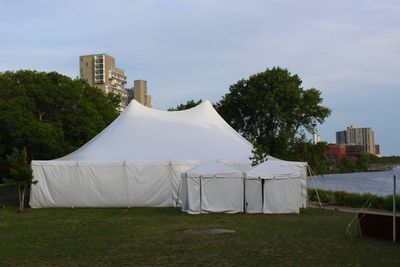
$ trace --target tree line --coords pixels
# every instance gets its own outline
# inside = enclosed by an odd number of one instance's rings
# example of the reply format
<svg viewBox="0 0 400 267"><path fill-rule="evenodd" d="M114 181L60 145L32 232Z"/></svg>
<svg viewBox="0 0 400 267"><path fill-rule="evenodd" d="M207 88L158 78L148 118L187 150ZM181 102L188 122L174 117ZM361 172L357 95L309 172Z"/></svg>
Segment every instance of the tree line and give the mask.
<svg viewBox="0 0 400 267"><path fill-rule="evenodd" d="M117 109L120 97L112 94L105 94L100 90L79 79L73 79L55 72L48 73L25 70L13 72L5 72L0 74L0 179L11 175L10 170L10 163L6 158L16 149L20 151L26 149L26 156L28 160L37 159L49 160L63 156L77 149L100 132L118 116Z"/></svg>
<svg viewBox="0 0 400 267"><path fill-rule="evenodd" d="M327 157L328 145L325 141L313 145L310 140L306 138L306 133L312 133L314 123L322 124L330 116L331 112L329 108L322 105L323 100L320 91L315 88L303 89L300 76L291 74L287 69L276 67L241 80L231 85L228 92L214 106L218 112L232 127L254 145L252 160L254 164L264 161L268 155L286 160L307 162L316 174L368 171L371 164L400 164L400 157L379 157L366 153L361 154L356 160L345 157L337 162ZM201 100L190 100L168 110L182 110L191 108L201 103Z"/></svg>
<svg viewBox="0 0 400 267"><path fill-rule="evenodd" d="M22 151L25 147L28 160L37 159L47 160L63 156L77 149L96 135L114 120L118 115L117 109L120 99L114 94L106 94L81 79L73 79L55 72L50 73L22 70L15 72L5 72L0 75L0 177L8 177L10 173L10 164L6 158L16 149ZM262 161L269 155L287 160L308 162L315 172L320 174L332 171L338 172L360 170L365 170L365 166L380 160L364 154L357 163L345 159L341 162L333 163L326 157L327 143L312 144L305 133L311 132L314 123L322 124L331 113L330 109L322 105L323 99L319 90L315 88L304 89L300 77L284 68L274 67L240 80L230 86L228 92L214 106L218 112L228 123L254 146L252 159L254 164ZM193 107L200 103L201 99L188 101L168 110L181 110ZM398 157L391 161L398 161Z"/></svg>
<svg viewBox="0 0 400 267"><path fill-rule="evenodd" d="M330 109L322 105L321 92L314 88L304 89L300 78L297 74L292 74L285 68L275 67L251 76L247 79L243 79L230 86L228 93L224 95L220 101L214 104L217 111L236 131L253 144L254 148L252 160L254 164L261 162L269 155L283 159L308 162L317 173L324 173L328 168L329 163L326 157L327 143L312 144L306 137L306 132L310 132L315 122L322 124L331 113ZM180 110L190 108L202 101L190 100L187 102L169 110Z"/></svg>

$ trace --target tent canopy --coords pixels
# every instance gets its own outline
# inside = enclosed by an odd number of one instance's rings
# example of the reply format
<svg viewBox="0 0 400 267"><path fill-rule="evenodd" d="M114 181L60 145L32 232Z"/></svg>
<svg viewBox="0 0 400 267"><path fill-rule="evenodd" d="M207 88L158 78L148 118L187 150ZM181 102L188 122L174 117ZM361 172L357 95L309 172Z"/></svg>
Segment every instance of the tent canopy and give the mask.
<svg viewBox="0 0 400 267"><path fill-rule="evenodd" d="M266 157L266 161L278 161L283 165L297 166L301 168L307 167L308 163L306 162L290 161L288 161L276 158L269 155L269 156Z"/></svg>
<svg viewBox="0 0 400 267"><path fill-rule="evenodd" d="M292 178L301 177L302 174L299 168L294 164L291 165L284 161L278 160L268 160L250 169L246 173L248 179L256 178L265 179L279 179Z"/></svg>
<svg viewBox="0 0 400 267"><path fill-rule="evenodd" d="M222 163L214 161L208 161L186 172L187 177L227 177L238 178L243 177L243 173L242 172L235 169Z"/></svg>
<svg viewBox="0 0 400 267"><path fill-rule="evenodd" d="M206 161L213 161L217 159L233 166L243 169L249 167L252 150L252 145L226 123L215 110L210 102L206 101L191 109L173 112L161 111L148 108L133 100L121 115L110 125L85 145L68 155L58 159L49 161L32 161L32 168L34 176L38 183L32 186L30 201L31 207L165 207L178 205L178 193L182 173L195 167ZM221 183L223 179L211 179ZM206 185L211 187L214 183L210 182Z"/></svg>
<svg viewBox="0 0 400 267"><path fill-rule="evenodd" d="M244 162L249 162L249 158L252 154L252 145L225 122L215 110L210 102L206 101L193 108L187 110L170 112L157 110L148 108L133 100L122 114L116 120L84 146L68 155L56 160L59 161L113 162L132 161L164 161L173 160L178 161L197 160L201 161L218 159L227 161Z"/></svg>

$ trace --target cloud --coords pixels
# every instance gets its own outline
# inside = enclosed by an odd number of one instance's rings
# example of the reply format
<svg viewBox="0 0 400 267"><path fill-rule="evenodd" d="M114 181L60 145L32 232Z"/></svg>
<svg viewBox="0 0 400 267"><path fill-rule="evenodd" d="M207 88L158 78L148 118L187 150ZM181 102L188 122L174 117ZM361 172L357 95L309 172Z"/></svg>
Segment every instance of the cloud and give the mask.
<svg viewBox="0 0 400 267"><path fill-rule="evenodd" d="M321 90L326 104L333 109L333 114L320 129L322 137L331 141L335 131L345 128L348 123L374 127L377 133L377 139L382 141L382 152L390 154L400 154L400 144L391 137L392 126L397 114L400 110L393 101L399 97L400 49L400 1L319 1L315 0L295 1L240 1L236 0L206 1L183 0L167 1L146 0L138 1L58 1L42 0L0 1L0 33L2 37L0 44L0 70L13 69L34 69L60 72L75 78L78 74L78 55L104 52L114 56L118 66L125 70L131 87L134 79L146 79L156 108L165 109L190 99L207 99L216 102L228 91L230 85L241 79L274 66L286 67L293 73L300 74L305 88L315 87Z"/></svg>

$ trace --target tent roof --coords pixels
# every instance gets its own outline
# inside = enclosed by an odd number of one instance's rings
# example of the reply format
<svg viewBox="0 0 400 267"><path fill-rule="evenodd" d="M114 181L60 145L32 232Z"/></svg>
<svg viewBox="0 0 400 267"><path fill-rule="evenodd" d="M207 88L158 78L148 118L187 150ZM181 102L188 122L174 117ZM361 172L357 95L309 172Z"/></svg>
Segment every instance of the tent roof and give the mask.
<svg viewBox="0 0 400 267"><path fill-rule="evenodd" d="M293 178L297 177L301 177L299 166L295 164L288 164L289 161L285 161L276 159L277 160L268 160L264 162L257 165L246 172L247 178L276 179Z"/></svg>
<svg viewBox="0 0 400 267"><path fill-rule="evenodd" d="M101 162L124 161L149 161L172 160L216 160L216 159L248 162L252 152L252 145L225 122L218 114L209 101L203 102L197 106L188 110L171 112L152 109L148 108L133 100L118 118L99 134L79 149L64 157L57 159L57 161L78 161Z"/></svg>
<svg viewBox="0 0 400 267"><path fill-rule="evenodd" d="M233 177L243 177L243 173L242 172L224 164L219 162L213 161L208 161L188 171L187 172L187 176L190 177L215 177L213 176L222 177L220 176L226 177L224 176Z"/></svg>
<svg viewBox="0 0 400 267"><path fill-rule="evenodd" d="M273 157L269 155L270 156L267 156L266 160L269 161L278 161L283 165L293 165L301 167L305 167L309 164L306 162L290 161L288 161Z"/></svg>

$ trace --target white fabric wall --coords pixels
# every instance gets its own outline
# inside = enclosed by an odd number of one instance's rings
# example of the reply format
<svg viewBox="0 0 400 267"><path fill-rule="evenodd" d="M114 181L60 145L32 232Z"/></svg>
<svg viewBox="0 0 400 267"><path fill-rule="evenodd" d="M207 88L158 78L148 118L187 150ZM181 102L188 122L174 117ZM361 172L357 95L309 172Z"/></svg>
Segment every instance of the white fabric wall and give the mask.
<svg viewBox="0 0 400 267"><path fill-rule="evenodd" d="M59 162L50 161L46 162L32 162L33 178L38 181L37 185L32 185L30 203L32 208L51 207L167 207L176 206L178 195L178 189L180 181L180 173L196 166L200 163L195 161L181 162L150 162L110 163L106 164L78 162Z"/></svg>
<svg viewBox="0 0 400 267"><path fill-rule="evenodd" d="M246 202L246 213L299 213L299 209L305 206L306 197L302 191L302 187L304 182L303 178L293 178L289 179L264 179L264 196L262 196L262 179L247 179L245 192Z"/></svg>
<svg viewBox="0 0 400 267"><path fill-rule="evenodd" d="M246 212L249 213L262 213L262 180L258 179L246 179L245 189L246 207Z"/></svg>
<svg viewBox="0 0 400 267"><path fill-rule="evenodd" d="M201 199L200 182L200 178L186 177L182 177L181 199L182 201L182 211L192 214L199 214L201 210Z"/></svg>
<svg viewBox="0 0 400 267"><path fill-rule="evenodd" d="M128 177L128 184L127 188L129 191L128 207L165 207L172 206L173 201L172 198L172 181L174 177L170 176L170 166L167 164L153 165L155 164L136 164L132 165L126 165Z"/></svg>
<svg viewBox="0 0 400 267"><path fill-rule="evenodd" d="M213 177L202 178L196 177L182 177L182 211L192 214L207 213L232 213L243 212L244 191L243 188L243 178Z"/></svg>
<svg viewBox="0 0 400 267"><path fill-rule="evenodd" d="M264 192L263 213L299 213L299 209L302 205L301 196L300 179L275 179L271 180L265 180L264 185Z"/></svg>
<svg viewBox="0 0 400 267"><path fill-rule="evenodd" d="M202 212L219 212L232 213L243 212L243 195L244 191L243 184L243 178L236 178L218 177L216 178L202 178L202 191L201 204Z"/></svg>
<svg viewBox="0 0 400 267"><path fill-rule="evenodd" d="M171 176L173 177L172 184L172 197L174 201L173 203L173 207L178 207L182 205L182 199L181 201L182 193L182 188L184 187L181 183L184 181L181 179L181 175L187 171L201 164L201 162L199 161L181 162L177 161L173 161L171 164L173 165L173 168L171 168Z"/></svg>
<svg viewBox="0 0 400 267"><path fill-rule="evenodd" d="M199 178L192 178L184 184L185 180L180 178L181 174L199 165L201 161L143 162L111 163L105 164L81 162L40 161L32 163L33 174L38 183L32 186L30 204L32 208L49 207L172 207L182 205L178 194L181 190L181 198L185 197L185 189L187 193L187 199L182 201L183 210L190 213L200 212L200 187ZM241 212L243 208L243 179L235 178L219 178L202 178L202 212ZM300 178L265 180L264 212L270 213L291 212L298 212L297 206L305 207L307 203L307 190L306 173ZM261 180L254 179L247 179L245 189L247 212L252 213L263 212L261 190ZM296 203L293 196L299 196Z"/></svg>

